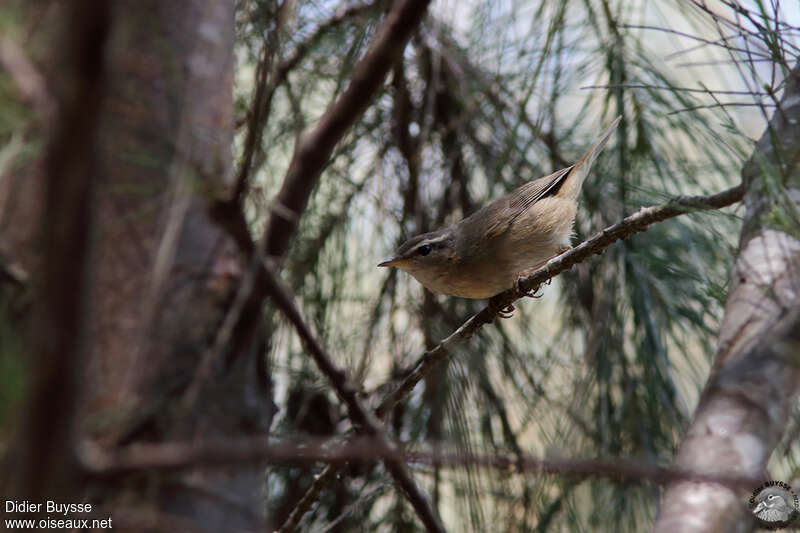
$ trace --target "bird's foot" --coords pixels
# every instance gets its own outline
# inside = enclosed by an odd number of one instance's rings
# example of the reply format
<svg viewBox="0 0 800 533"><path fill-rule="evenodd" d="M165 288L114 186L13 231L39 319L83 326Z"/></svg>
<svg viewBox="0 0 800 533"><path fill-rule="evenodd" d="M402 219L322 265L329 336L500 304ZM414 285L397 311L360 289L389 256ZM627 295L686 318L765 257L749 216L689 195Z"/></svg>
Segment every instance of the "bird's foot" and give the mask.
<svg viewBox="0 0 800 533"><path fill-rule="evenodd" d="M540 268L545 263L542 263L534 267L522 271L518 273L515 279L513 288L514 292L517 297L524 297L539 298L544 294L537 294L541 286L542 285L538 285L532 289L528 290L523 290L520 286L520 281ZM549 285L549 279L547 283Z"/></svg>
<svg viewBox="0 0 800 533"><path fill-rule="evenodd" d="M495 297L489 298L488 306L491 311L498 316L502 318L511 318L515 309L513 303L509 303L504 305Z"/></svg>
<svg viewBox="0 0 800 533"><path fill-rule="evenodd" d="M537 293L541 287L541 284L528 291L521 290L520 283L521 279L532 274L544 266L552 259L573 248L570 246L566 245L561 247L557 250L556 254L547 260L519 272L516 277L513 288L518 297L522 297L525 296L535 298L539 298L544 294L537 294ZM544 283L549 286L553 278L550 278Z"/></svg>
<svg viewBox="0 0 800 533"><path fill-rule="evenodd" d="M557 251L555 255L552 257L556 257L567 251L571 250L573 247L570 245L562 245Z"/></svg>

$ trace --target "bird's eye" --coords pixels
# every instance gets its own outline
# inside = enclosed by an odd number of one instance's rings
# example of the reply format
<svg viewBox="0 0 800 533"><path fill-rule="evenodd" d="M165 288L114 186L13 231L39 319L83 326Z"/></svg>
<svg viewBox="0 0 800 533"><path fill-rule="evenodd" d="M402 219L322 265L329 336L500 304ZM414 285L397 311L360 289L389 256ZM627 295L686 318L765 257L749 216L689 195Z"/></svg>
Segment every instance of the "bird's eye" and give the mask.
<svg viewBox="0 0 800 533"><path fill-rule="evenodd" d="M425 256L429 254L432 250L432 248L430 244L427 244L423 245L418 248L418 252L421 256Z"/></svg>

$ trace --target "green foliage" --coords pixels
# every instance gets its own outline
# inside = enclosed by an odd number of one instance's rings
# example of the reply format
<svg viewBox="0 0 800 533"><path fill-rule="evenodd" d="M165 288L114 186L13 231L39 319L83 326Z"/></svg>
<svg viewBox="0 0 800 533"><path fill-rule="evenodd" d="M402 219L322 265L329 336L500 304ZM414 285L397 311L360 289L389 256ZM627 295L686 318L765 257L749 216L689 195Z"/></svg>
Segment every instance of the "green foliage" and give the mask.
<svg viewBox="0 0 800 533"><path fill-rule="evenodd" d="M740 15L745 43L729 44L716 33L719 21L692 2L510 1L437 4L404 53L402 63L364 117L339 146L304 215L283 274L302 298L304 311L330 350L367 391L401 376L418 356L454 330L483 303L431 295L404 274L374 268L404 238L454 221L518 185L570 164L613 117L623 115L617 132L584 187L576 227L576 243L638 209L678 195L715 192L739 182L741 166L752 147L742 125L772 102L752 80L761 76L773 95L779 93L782 76L796 59L795 29L778 20L772 6L758 1ZM734 208L719 212L688 215L659 224L561 275L539 300L521 302L515 318L486 327L425 380L393 414L389 423L398 438L413 446L432 441L461 452L629 458L668 462L695 404L713 353L739 221ZM657 508L659 488L549 476L511 474L466 467L418 469L416 477L454 531L638 531L650 525ZM281 26L277 62L303 50L305 55L275 93L249 200L253 222L262 222L285 169L298 131L315 121L346 84L383 14L379 9L364 11L306 42L334 17L333 4L302 4ZM271 356L279 388L277 402L286 406L297 386L324 387L291 331L278 326ZM335 507L378 530L411 530L414 523L407 504L390 490L353 506ZM239 59L249 68L263 53L264 33L272 30L277 7L272 2L242 2ZM388 481L381 469L370 468L343 482L348 502ZM271 501L286 504L295 472L271 470ZM303 525L321 531L333 518L330 495ZM712 61L701 78L694 67L676 68L677 61ZM283 435L301 430L286 412L278 425ZM242 108L253 86L244 79L236 91ZM775 223L794 223L776 202ZM749 59L765 54L773 61L765 70ZM742 95L720 90L741 86Z"/></svg>

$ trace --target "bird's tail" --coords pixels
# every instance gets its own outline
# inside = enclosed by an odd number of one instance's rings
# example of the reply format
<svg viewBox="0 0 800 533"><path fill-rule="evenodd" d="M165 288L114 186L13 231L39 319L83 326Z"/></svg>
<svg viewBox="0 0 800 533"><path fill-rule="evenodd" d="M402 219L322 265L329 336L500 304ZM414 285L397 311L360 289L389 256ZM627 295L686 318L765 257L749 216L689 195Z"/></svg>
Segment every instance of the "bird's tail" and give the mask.
<svg viewBox="0 0 800 533"><path fill-rule="evenodd" d="M615 130L622 116L618 116L606 129L594 144L573 167L567 178L558 191L558 196L563 197L576 199L581 189L583 183L591 169L592 165L605 146L611 135Z"/></svg>

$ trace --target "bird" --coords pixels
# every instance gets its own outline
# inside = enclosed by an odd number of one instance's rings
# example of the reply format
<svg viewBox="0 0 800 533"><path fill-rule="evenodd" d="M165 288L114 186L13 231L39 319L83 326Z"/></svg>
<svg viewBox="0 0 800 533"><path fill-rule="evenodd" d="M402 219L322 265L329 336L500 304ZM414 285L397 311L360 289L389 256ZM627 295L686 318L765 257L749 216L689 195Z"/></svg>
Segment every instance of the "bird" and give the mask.
<svg viewBox="0 0 800 533"><path fill-rule="evenodd" d="M756 506L752 511L755 516L764 521L771 522L783 522L787 521L792 513L793 509L787 504L786 500L782 495L774 493L770 493L760 500Z"/></svg>
<svg viewBox="0 0 800 533"><path fill-rule="evenodd" d="M606 144L619 123L621 115L611 123L587 152L573 165L522 185L510 193L478 210L454 225L412 237L399 246L392 259L379 263L377 267L396 267L410 274L426 288L435 293L464 298L479 299L491 298L513 287L519 292L519 279L545 264L550 259L570 249L578 195L592 165ZM531 297L533 293L521 293Z"/></svg>

